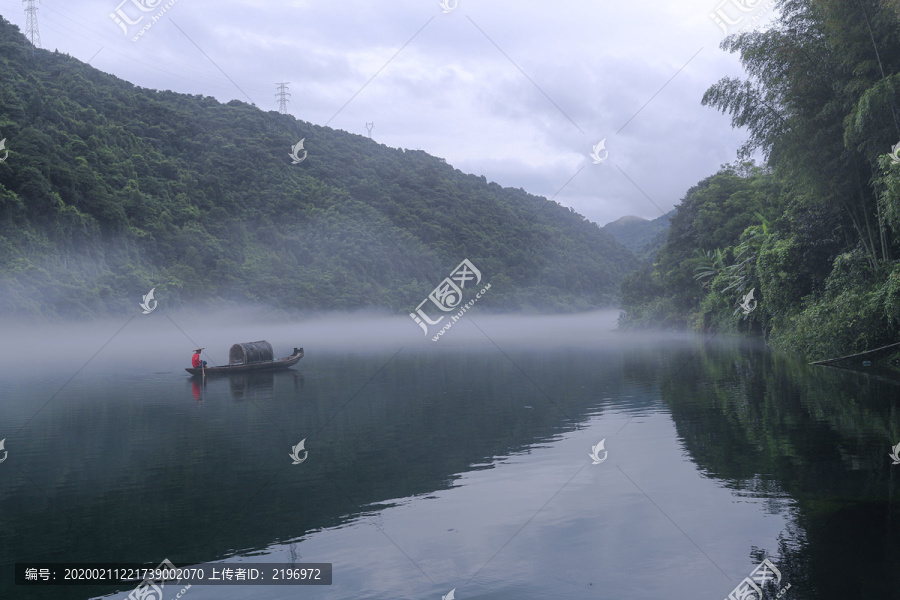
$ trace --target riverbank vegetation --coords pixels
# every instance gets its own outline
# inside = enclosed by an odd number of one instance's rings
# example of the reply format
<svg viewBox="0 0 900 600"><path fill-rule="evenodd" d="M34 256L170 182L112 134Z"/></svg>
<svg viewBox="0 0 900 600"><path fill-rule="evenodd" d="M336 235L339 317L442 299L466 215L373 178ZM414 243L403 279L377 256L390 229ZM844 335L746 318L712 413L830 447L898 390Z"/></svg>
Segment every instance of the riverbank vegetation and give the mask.
<svg viewBox="0 0 900 600"><path fill-rule="evenodd" d="M705 332L751 332L766 337L773 345L814 358L843 355L895 342L900 334L900 166L891 152L900 139L900 6L897 1L782 0L778 21L769 29L727 37L722 48L740 54L747 79L724 78L709 88L702 102L731 116L733 126L744 128L749 133L739 161L700 182L686 193L671 221L668 238L653 262L627 276L622 286L624 328L651 326L686 327ZM760 167L748 159L758 153L765 158Z"/></svg>

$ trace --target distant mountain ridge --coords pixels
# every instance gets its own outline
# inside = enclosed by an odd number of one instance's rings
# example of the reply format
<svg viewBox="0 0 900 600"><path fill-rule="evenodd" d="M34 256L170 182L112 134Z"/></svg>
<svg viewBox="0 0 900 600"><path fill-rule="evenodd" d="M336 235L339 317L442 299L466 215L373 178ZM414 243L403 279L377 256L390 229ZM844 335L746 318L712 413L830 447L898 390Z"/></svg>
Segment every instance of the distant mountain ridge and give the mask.
<svg viewBox="0 0 900 600"><path fill-rule="evenodd" d="M674 209L668 213L652 220L630 215L622 217L603 226L602 229L606 231L621 244L637 255L640 255L653 250L652 246L658 248L666 239L660 235L668 230L671 217L676 213Z"/></svg>
<svg viewBox="0 0 900 600"><path fill-rule="evenodd" d="M7 160L0 165L0 297L6 316L83 317L133 312L152 287L161 307L251 301L289 310L384 308L408 314L464 259L470 260L493 286L477 305L484 309L555 311L586 310L615 304L622 276L637 267L637 259L608 232L557 203L465 173L424 152L390 148L365 137L319 126L235 100L224 105L212 98L139 88L61 53L32 48L16 27L0 17L0 137L6 139ZM301 139L305 142L295 165L288 155Z"/></svg>

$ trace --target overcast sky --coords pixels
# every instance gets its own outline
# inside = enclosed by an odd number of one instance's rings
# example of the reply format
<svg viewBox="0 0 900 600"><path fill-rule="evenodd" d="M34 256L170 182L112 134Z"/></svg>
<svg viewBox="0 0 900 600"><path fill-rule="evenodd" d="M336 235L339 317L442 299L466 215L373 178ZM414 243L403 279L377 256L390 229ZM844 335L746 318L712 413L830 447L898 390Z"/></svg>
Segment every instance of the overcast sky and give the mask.
<svg viewBox="0 0 900 600"><path fill-rule="evenodd" d="M731 129L728 117L699 104L705 90L722 77L743 75L738 59L718 48L725 34L709 15L714 12L736 23L728 31L772 18L764 0L631 0L556 0L549 2L446 0L446 13L438 0L393 0L389 2L345 0L173 0L117 0L46 0L36 4L42 47L66 53L139 86L252 102L264 110L277 110L276 82L290 82L289 114L313 123L367 136L366 122L374 122L372 138L388 146L422 150L445 159L458 169L559 201L601 225L628 214L651 219L672 208L691 185L733 160L745 133ZM22 0L0 0L0 15L25 30L26 18ZM589 153L604 138L606 147L596 154L605 161L595 164ZM161 11L165 13L134 42L132 38ZM118 10L119 17L140 23L120 26L110 15Z"/></svg>

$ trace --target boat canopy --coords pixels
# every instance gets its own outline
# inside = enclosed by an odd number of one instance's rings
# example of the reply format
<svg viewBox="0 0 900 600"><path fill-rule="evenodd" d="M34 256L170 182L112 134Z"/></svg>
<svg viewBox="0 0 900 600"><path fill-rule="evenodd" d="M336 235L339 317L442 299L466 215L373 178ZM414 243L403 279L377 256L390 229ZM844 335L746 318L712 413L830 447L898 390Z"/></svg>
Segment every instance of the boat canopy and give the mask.
<svg viewBox="0 0 900 600"><path fill-rule="evenodd" d="M229 354L229 364L244 364L270 361L274 361L274 352L270 343L264 340L260 341L234 344L231 348Z"/></svg>

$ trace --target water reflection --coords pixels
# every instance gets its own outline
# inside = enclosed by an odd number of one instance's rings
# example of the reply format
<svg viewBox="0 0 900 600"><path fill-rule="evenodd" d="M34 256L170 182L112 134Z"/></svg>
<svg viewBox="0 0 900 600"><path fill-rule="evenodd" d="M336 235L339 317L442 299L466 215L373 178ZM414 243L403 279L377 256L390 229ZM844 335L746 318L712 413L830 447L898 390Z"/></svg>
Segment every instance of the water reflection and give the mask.
<svg viewBox="0 0 900 600"><path fill-rule="evenodd" d="M670 408L680 437L694 462L708 476L722 480L739 497L772 498L774 507L778 498L791 498L791 524L778 543L779 568L792 585L790 595L795 598L895 597L900 583L900 549L896 544L900 504L892 502L898 490L898 474L886 455L892 439L900 440L900 417L897 382L884 380L879 376L822 367L812 367L789 356L772 354L758 344L716 343L713 348L669 362L660 377L660 396ZM759 549L750 549L755 561L760 559Z"/></svg>
<svg viewBox="0 0 900 600"><path fill-rule="evenodd" d="M254 401L271 399L274 395L275 379L275 371L256 371L258 372L237 373L228 376L231 397L237 401L250 400Z"/></svg>
<svg viewBox="0 0 900 600"><path fill-rule="evenodd" d="M431 584L390 541L397 543L436 583L473 574L521 528L522 532L473 583L485 597L586 597L600 586L612 597L723 597L767 555L779 567L793 600L891 596L900 588L897 496L900 466L892 467L888 452L900 439L897 386L855 374L810 366L748 342L673 339L640 345L617 341L547 352L522 348L318 355L298 370L191 381L191 403L182 376L127 381L116 374L80 378L60 393L60 404L39 414L21 437L7 442L16 451L0 469L0 570L18 560L194 562L256 552L285 554L276 560L323 559L342 564L328 598L429 597ZM2 390L13 408L34 400L32 382L6 380ZM56 588L34 598L87 598L88 589ZM592 467L587 453L603 438L610 459ZM238 592L196 587L191 595L239 599ZM293 466L288 452L303 438L310 458ZM16 591L0 582L0 597L16 597ZM252 596L274 599L275 589Z"/></svg>
<svg viewBox="0 0 900 600"><path fill-rule="evenodd" d="M199 402L203 400L211 388L216 391L227 385L232 399L236 401L258 401L269 400L275 397L276 381L286 390L291 388L297 397L304 387L304 378L302 373L289 369L280 371L263 371L231 374L227 376L222 376L203 378L194 377L190 379L191 392L194 400Z"/></svg>

